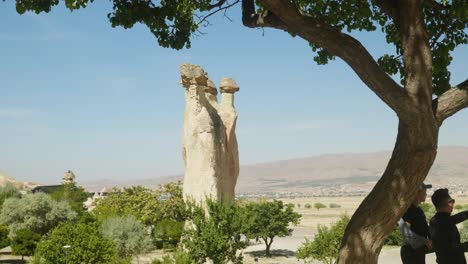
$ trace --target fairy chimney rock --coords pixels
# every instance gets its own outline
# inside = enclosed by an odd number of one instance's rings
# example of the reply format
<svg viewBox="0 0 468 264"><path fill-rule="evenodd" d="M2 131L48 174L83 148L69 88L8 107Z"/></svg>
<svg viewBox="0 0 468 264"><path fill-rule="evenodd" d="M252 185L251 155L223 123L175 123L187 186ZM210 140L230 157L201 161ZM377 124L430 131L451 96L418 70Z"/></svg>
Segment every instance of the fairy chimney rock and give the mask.
<svg viewBox="0 0 468 264"><path fill-rule="evenodd" d="M189 88L190 85L195 84L200 85L207 86L207 82L208 78L207 75L201 67L196 65L188 64L187 63L181 65L181 75L182 83L184 87Z"/></svg>
<svg viewBox="0 0 468 264"><path fill-rule="evenodd" d="M235 81L233 79L229 78L223 78L220 83L220 89L221 93L230 93L232 94L238 91L239 91L239 87Z"/></svg>
<svg viewBox="0 0 468 264"><path fill-rule="evenodd" d="M75 175L71 170L69 170L65 172L64 175L63 179L63 183L66 184L74 183L75 181L76 176Z"/></svg>
<svg viewBox="0 0 468 264"><path fill-rule="evenodd" d="M217 101L217 90L215 84L209 79L208 75L199 65L183 64L181 68L181 76L182 84L186 89L183 134L183 156L185 169L184 184L184 198L193 200L201 203L207 196L216 199L233 199L238 172L238 159L237 142L235 136L235 126L237 115L233 103L233 93L240 89L233 79L223 79L220 86L221 96L221 106ZM227 101L228 105L224 106Z"/></svg>

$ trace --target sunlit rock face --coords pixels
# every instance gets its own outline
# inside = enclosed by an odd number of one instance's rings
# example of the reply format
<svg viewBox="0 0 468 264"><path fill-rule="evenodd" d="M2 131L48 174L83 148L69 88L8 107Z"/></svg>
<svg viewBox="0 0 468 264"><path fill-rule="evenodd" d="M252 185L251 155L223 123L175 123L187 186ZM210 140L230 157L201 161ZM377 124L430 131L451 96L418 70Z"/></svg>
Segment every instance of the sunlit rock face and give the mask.
<svg viewBox="0 0 468 264"><path fill-rule="evenodd" d="M220 88L221 98L219 103L217 97L218 91L215 85L209 78L207 74L200 66L189 64L181 64L181 71L182 84L185 89L185 107L183 131L183 156L185 168L184 187L183 185L184 199L199 202L203 201L207 196L216 199L233 199L235 194L235 187L239 171L238 145L235 132L237 115L234 105L234 93L238 91L239 87L234 80L225 78L221 80Z"/></svg>

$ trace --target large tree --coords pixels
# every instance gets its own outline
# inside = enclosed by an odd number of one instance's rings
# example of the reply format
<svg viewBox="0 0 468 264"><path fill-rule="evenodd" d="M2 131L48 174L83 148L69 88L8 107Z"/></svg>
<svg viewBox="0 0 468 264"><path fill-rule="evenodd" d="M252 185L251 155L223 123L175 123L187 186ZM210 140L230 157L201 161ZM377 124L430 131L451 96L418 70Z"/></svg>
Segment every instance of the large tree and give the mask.
<svg viewBox="0 0 468 264"><path fill-rule="evenodd" d="M42 193L37 193L35 194L27 194L20 198L13 197L6 200L0 213L0 223L8 226L10 231L9 236L14 237L17 231L23 229L27 229L44 236L46 234L61 222L70 221L74 219L77 214L71 208L68 203L62 201L58 202L52 199L49 195Z"/></svg>
<svg viewBox="0 0 468 264"><path fill-rule="evenodd" d="M297 225L300 221L301 215L293 211L293 204L285 204L281 201L277 200L267 201L253 202L246 205L244 210L243 229L244 227L243 233L250 239L262 239L266 246L265 255L270 258L270 249L275 237L283 237L292 235L292 229L289 228L290 224Z"/></svg>
<svg viewBox="0 0 468 264"><path fill-rule="evenodd" d="M338 57L345 61L364 83L370 89L395 112L399 119L398 134L392 156L381 178L353 215L343 238L339 256L339 263L376 263L385 239L416 194L417 187L426 177L435 159L437 152L439 130L444 121L468 105L468 80L451 87L448 67L452 59L450 53L459 45L467 43L468 4L466 0L263 0L172 0L162 1L140 0L113 0L113 9L108 16L112 26L132 27L136 23L146 24L161 46L179 49L190 46L190 38L213 14L242 3L242 23L249 28L274 28L302 38L307 41L316 55L314 59L318 64L325 64L331 59ZM389 43L395 46L395 54L385 54L376 60L369 52L350 32L357 30L375 31L379 27ZM27 11L48 12L60 0L17 0L17 11L23 13ZM65 0L67 7L71 9L85 8L90 0ZM395 81L390 75L400 75L401 83Z"/></svg>

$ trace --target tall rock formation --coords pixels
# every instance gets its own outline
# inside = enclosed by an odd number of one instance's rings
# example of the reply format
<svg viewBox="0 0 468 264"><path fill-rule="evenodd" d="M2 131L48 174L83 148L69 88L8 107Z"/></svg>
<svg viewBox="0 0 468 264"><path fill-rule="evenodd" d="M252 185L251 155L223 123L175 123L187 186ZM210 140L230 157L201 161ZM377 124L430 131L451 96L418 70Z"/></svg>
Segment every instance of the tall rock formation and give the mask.
<svg viewBox="0 0 468 264"><path fill-rule="evenodd" d="M220 81L221 100L218 104L217 96L218 92L213 82L209 79L207 74L200 66L188 64L182 64L181 69L182 84L186 90L185 95L185 106L183 133L183 156L185 168L184 187L183 185L184 199L192 199L197 202L203 201L207 196L216 199L233 199L235 194L235 187L239 171L238 145L235 132L237 117L237 113L234 107L234 93L238 91L239 87L234 80L225 78Z"/></svg>

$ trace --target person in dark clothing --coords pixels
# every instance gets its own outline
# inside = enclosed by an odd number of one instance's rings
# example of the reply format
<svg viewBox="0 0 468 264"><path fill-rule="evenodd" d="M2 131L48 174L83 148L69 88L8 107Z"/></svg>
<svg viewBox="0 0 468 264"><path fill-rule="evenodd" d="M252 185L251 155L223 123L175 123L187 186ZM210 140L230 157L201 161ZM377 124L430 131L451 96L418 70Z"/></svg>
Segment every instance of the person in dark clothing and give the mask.
<svg viewBox="0 0 468 264"><path fill-rule="evenodd" d="M432 187L432 185L421 184L418 193L411 205L400 220L399 223L400 230L403 238L403 245L401 248L400 254L403 264L425 264L425 254L429 252L432 248L432 242L430 239L429 229L424 212L419 206L423 202L426 200L427 195L426 190Z"/></svg>
<svg viewBox="0 0 468 264"><path fill-rule="evenodd" d="M433 246L435 250L437 258L437 263L442 264L467 264L464 253L468 251L468 242L460 243L460 235L456 225L457 224L468 219L468 210L455 215L451 216L455 201L449 194L447 189L439 189L434 192L431 199L437 211L434 217L430 221L430 232L433 242Z"/></svg>

